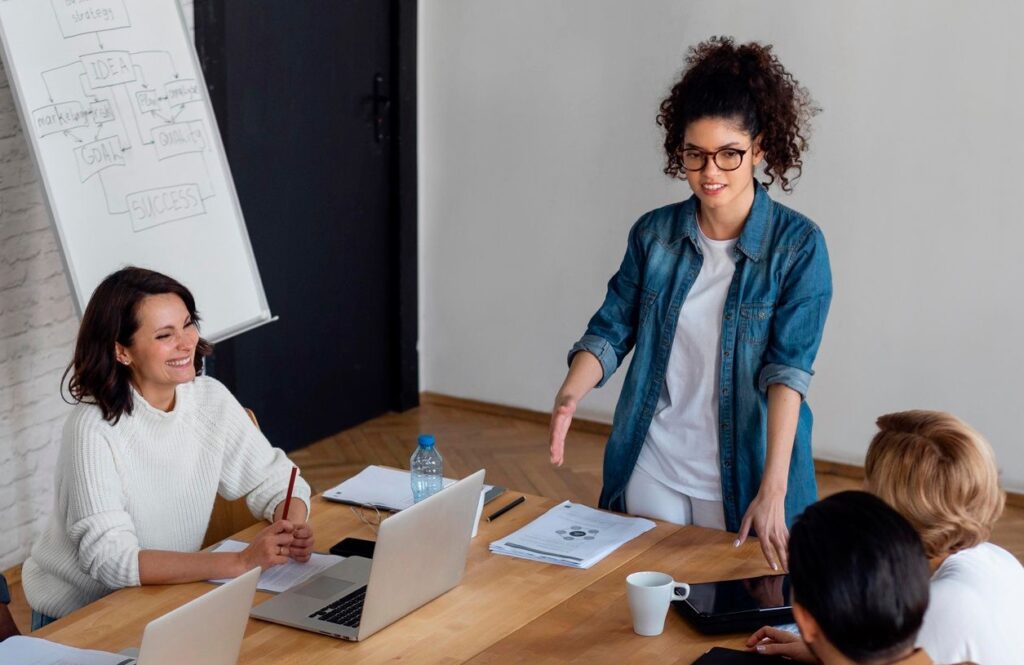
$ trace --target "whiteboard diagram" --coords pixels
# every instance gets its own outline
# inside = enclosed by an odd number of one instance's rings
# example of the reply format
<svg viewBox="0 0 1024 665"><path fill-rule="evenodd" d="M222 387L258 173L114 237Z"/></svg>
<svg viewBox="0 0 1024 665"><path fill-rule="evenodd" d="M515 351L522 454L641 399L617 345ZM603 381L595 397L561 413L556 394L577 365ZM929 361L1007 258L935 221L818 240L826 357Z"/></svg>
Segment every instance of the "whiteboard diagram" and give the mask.
<svg viewBox="0 0 1024 665"><path fill-rule="evenodd" d="M116 39L115 30L131 28L131 19L123 0L49 0L64 40L87 37L96 43L75 42L83 48L100 49L82 53L77 60L40 72L48 104L32 110L31 126L39 139L61 143L73 154L82 183L92 181L103 190L108 213L126 216L135 232L206 213L204 201L215 195L206 161L209 131L202 119L188 119L188 106L204 99L199 83L193 78L182 78L170 51L149 50L133 52L105 47L103 33L110 32L108 43ZM136 190L137 178L129 177L142 161L193 160L201 171L180 164L167 169L145 168L145 172L154 174L151 186ZM175 175L186 171L207 173L200 182L176 182Z"/></svg>
<svg viewBox="0 0 1024 665"><path fill-rule="evenodd" d="M183 281L194 293L205 320L204 334L216 340L271 319L196 55L175 0L0 0L0 20L6 68L18 102L23 131L34 153L80 312L97 284L109 273L128 263L163 271Z"/></svg>

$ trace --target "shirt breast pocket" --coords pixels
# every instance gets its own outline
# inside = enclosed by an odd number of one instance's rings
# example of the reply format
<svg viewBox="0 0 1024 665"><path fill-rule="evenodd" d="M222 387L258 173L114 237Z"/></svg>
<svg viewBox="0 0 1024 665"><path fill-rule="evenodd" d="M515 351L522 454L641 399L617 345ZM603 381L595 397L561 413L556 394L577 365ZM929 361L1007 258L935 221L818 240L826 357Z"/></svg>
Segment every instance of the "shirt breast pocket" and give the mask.
<svg viewBox="0 0 1024 665"><path fill-rule="evenodd" d="M749 303L740 305L740 324L738 333L740 341L756 348L764 347L769 337L774 306L770 303Z"/></svg>

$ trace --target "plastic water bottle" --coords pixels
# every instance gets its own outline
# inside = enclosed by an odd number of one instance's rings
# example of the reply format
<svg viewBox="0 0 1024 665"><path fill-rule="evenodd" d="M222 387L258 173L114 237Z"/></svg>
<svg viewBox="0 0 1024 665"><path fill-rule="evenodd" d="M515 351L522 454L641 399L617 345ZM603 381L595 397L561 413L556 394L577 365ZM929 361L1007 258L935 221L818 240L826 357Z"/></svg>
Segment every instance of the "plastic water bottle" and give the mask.
<svg viewBox="0 0 1024 665"><path fill-rule="evenodd" d="M414 502L417 503L441 490L443 486L443 460L436 448L433 435L421 434L418 438L418 445L410 460L410 468L411 486Z"/></svg>

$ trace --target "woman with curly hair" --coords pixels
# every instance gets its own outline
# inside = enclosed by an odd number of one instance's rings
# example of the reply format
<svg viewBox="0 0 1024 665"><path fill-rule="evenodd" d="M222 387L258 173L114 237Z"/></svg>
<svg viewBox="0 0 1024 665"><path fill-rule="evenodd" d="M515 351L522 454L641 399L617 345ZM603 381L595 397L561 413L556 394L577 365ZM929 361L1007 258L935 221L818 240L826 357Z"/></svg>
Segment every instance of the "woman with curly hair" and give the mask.
<svg viewBox="0 0 1024 665"><path fill-rule="evenodd" d="M809 96L766 45L714 38L690 49L685 70L661 106L657 121L665 130L666 175L686 180L694 196L643 215L630 231L625 256L585 334L569 351L570 370L556 397L550 427L551 463L562 464L566 434L579 401L593 388L604 384L634 346L636 350L621 392L605 454L601 507L670 521L738 531L737 547L754 529L771 568L787 567L788 524L817 497L811 449L812 416L805 399L831 298L831 273L823 234L813 221L771 199L766 188L777 181L787 193L801 171L809 120L817 112ZM755 176L759 165L766 179L762 185Z"/></svg>

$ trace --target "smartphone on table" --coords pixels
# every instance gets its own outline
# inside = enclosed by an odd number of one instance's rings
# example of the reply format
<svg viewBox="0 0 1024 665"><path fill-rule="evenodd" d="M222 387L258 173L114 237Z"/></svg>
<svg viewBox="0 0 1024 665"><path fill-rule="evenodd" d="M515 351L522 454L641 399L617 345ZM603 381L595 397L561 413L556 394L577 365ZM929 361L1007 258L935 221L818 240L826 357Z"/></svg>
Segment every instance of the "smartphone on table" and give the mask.
<svg viewBox="0 0 1024 665"><path fill-rule="evenodd" d="M347 537L340 541L330 548L330 553L336 555L345 557L356 556L372 559L376 542L364 539Z"/></svg>

